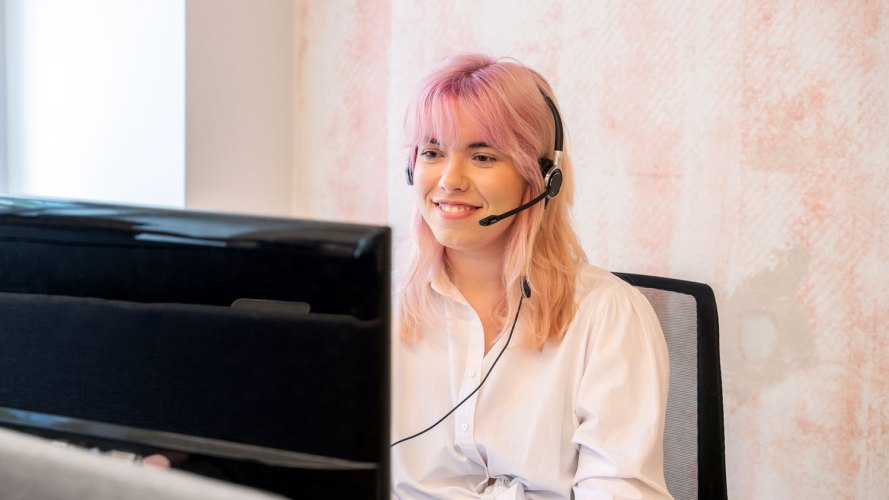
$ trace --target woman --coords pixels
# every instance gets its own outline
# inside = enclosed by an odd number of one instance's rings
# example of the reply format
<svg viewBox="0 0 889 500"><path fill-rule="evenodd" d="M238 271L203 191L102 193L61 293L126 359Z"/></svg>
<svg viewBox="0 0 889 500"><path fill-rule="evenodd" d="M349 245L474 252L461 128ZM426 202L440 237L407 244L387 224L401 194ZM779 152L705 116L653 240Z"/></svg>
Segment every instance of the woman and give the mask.
<svg viewBox="0 0 889 500"><path fill-rule="evenodd" d="M592 498L668 498L663 475L663 424L667 393L667 351L657 318L643 295L608 272L589 265L569 220L572 182L571 164L561 149L561 124L550 86L538 73L519 64L478 55L451 57L421 83L404 120L410 149L407 171L416 199L411 242L400 276L393 356L392 494L399 498Z"/></svg>

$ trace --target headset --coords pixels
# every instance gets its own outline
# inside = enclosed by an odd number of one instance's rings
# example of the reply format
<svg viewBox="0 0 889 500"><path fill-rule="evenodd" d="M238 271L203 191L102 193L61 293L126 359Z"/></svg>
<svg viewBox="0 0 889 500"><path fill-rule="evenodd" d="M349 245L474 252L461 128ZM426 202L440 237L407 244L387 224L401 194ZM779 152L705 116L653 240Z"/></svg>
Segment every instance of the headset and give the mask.
<svg viewBox="0 0 889 500"><path fill-rule="evenodd" d="M502 214L488 216L480 220L479 224L483 226L489 226L529 208L543 200L549 201L557 196L561 190L563 182L562 162L563 148L563 127L561 118L555 103L540 89L542 95L553 116L555 128L554 133L554 151L552 159L544 157L538 160L540 169L544 179L544 192L528 202ZM414 185L413 172L418 152L416 146L409 156L405 170L407 185Z"/></svg>
<svg viewBox="0 0 889 500"><path fill-rule="evenodd" d="M561 167L563 148L563 129L560 115L553 101L540 89L542 95L553 115L555 126L554 154L552 159L543 157L538 160L544 180L545 191L527 203L502 214L489 216L480 220L479 225L488 226L518 213L545 199L547 202L558 195L562 187L563 175ZM504 345L480 382L466 397L453 407L437 421L426 428L415 433L397 440L390 444L390 449L404 442L415 438L431 430L442 422L475 394L478 392L509 345L515 329L523 301L531 298L531 286L526 276L522 280L522 294L519 301L514 319L506 341ZM406 179L408 185L413 185L413 169L418 151L415 147L408 159L408 163L406 167Z"/></svg>

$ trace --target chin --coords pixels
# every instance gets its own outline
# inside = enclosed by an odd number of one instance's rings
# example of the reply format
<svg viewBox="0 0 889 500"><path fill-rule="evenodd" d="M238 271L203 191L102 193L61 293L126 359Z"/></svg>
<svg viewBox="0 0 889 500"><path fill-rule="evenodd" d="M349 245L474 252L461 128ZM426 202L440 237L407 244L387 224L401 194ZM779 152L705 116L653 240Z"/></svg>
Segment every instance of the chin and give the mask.
<svg viewBox="0 0 889 500"><path fill-rule="evenodd" d="M471 238L467 238L466 235L455 235L448 231L433 231L436 241L443 246L450 249L459 250L464 250L472 248L474 246Z"/></svg>
<svg viewBox="0 0 889 500"><path fill-rule="evenodd" d="M464 241L459 238L449 236L445 235L436 235L436 239L438 243L447 248L454 249L462 249L466 246Z"/></svg>

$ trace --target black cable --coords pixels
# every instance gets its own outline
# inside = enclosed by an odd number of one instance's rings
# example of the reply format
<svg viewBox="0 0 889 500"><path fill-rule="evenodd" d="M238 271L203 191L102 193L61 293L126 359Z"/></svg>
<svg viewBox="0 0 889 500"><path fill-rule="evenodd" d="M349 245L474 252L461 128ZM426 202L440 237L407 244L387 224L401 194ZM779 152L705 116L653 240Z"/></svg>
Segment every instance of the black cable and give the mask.
<svg viewBox="0 0 889 500"><path fill-rule="evenodd" d="M513 324L510 330L507 340L505 344L489 368L484 377L479 384L474 390L455 406L437 421L433 424L425 429L407 437L397 440L390 445L391 448L399 444L424 434L438 425L469 399L477 392L478 392L489 376L508 346L516 326L523 301L525 297L522 295L519 302Z"/></svg>

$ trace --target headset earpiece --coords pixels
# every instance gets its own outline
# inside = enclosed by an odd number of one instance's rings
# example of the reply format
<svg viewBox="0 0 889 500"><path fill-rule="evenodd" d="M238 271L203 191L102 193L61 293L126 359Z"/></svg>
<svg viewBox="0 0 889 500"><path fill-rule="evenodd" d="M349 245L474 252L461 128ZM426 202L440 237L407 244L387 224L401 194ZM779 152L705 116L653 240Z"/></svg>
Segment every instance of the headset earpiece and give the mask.
<svg viewBox="0 0 889 500"><path fill-rule="evenodd" d="M405 170L407 184L410 186L414 185L413 173L417 155L417 148L415 147L413 151L408 154Z"/></svg>
<svg viewBox="0 0 889 500"><path fill-rule="evenodd" d="M563 181L563 176L561 168L553 168L544 179L547 192L547 199L555 198L559 193L561 189Z"/></svg>
<svg viewBox="0 0 889 500"><path fill-rule="evenodd" d="M541 90L545 101L552 113L555 127L554 136L554 144L553 159L543 158L539 159L542 174L544 178L544 186L546 194L546 202L558 195L561 189L563 181L563 175L561 167L562 160L563 138L563 127L560 115L554 102Z"/></svg>
<svg viewBox="0 0 889 500"><path fill-rule="evenodd" d="M545 198L551 199L557 196L561 189L563 179L563 175L560 166L557 168L553 161L547 158L540 158L539 163L542 175L544 179L544 188L547 194Z"/></svg>

